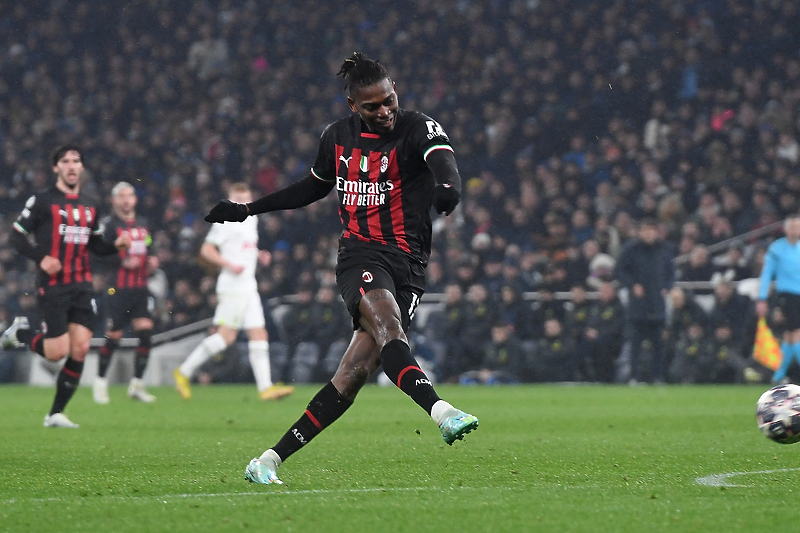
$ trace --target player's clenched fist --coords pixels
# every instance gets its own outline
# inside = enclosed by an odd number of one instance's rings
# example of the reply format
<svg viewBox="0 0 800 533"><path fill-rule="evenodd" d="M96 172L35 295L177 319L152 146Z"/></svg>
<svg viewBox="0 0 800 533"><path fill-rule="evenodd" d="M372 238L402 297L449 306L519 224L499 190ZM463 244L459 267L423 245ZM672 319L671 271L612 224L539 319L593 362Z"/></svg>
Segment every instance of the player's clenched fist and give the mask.
<svg viewBox="0 0 800 533"><path fill-rule="evenodd" d="M241 222L245 220L249 214L246 204L236 203L226 199L221 201L214 206L209 213L204 218L205 221L211 223L222 223L227 221L236 222Z"/></svg>
<svg viewBox="0 0 800 533"><path fill-rule="evenodd" d="M433 197L433 206L437 213L437 214L449 215L457 206L460 200L460 192L449 184L440 184L435 186Z"/></svg>

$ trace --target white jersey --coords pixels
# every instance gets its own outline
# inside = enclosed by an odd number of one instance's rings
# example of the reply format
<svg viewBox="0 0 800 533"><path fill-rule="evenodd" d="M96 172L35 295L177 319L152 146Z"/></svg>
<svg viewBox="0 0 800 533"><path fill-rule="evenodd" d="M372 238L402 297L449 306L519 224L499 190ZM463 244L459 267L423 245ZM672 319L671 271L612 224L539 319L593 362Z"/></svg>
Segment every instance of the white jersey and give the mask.
<svg viewBox="0 0 800 533"><path fill-rule="evenodd" d="M258 242L257 217L249 217L240 223L236 222L215 223L206 237L205 241L217 247L224 259L232 263L244 266L244 271L238 275L223 267L219 275L216 286L217 293L224 293L258 291L255 275L258 253Z"/></svg>

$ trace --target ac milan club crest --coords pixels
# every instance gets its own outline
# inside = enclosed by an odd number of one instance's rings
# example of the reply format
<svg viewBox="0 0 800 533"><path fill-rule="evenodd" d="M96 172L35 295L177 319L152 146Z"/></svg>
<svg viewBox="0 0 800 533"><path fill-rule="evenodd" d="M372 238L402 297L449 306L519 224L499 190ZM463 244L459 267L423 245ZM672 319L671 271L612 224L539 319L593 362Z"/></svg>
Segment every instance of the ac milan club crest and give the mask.
<svg viewBox="0 0 800 533"><path fill-rule="evenodd" d="M365 270L362 274L362 279L365 283L369 283L373 281L374 278L371 272Z"/></svg>

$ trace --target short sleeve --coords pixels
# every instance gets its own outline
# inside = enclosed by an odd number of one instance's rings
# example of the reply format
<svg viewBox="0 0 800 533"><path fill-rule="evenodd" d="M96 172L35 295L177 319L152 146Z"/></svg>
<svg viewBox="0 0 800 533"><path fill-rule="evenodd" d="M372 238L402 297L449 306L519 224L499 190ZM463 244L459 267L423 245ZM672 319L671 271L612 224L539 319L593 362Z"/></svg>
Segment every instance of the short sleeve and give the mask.
<svg viewBox="0 0 800 533"><path fill-rule="evenodd" d="M225 228L225 224L213 224L210 231L206 236L204 241L213 245L217 247L220 247L226 239L225 236L226 231Z"/></svg>
<svg viewBox="0 0 800 533"><path fill-rule="evenodd" d="M26 235L34 233L42 218L41 210L43 209L43 205L36 195L33 195L28 198L22 211L13 225L17 230Z"/></svg>
<svg viewBox="0 0 800 533"><path fill-rule="evenodd" d="M330 123L322 133L315 162L311 169L312 175L321 181L330 182L335 180L336 167L335 144L332 125Z"/></svg>
<svg viewBox="0 0 800 533"><path fill-rule="evenodd" d="M454 152L448 136L441 125L436 121L425 115L420 114L418 119L413 126L409 136L410 143L421 155L425 160L430 153L436 150L445 150Z"/></svg>

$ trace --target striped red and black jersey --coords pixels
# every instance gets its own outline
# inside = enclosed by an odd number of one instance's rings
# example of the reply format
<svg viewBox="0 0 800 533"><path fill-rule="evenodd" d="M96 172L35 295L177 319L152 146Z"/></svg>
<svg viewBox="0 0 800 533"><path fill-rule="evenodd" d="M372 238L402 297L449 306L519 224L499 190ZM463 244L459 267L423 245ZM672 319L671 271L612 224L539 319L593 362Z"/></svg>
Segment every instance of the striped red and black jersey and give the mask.
<svg viewBox="0 0 800 533"><path fill-rule="evenodd" d="M356 248L365 247L380 250L400 251L421 264L427 264L431 246L431 222L430 211L435 183L434 177L426 163L426 158L432 151L441 149L453 151L447 135L437 122L422 113L399 109L393 131L385 134L370 133L357 113L330 124L322 134L316 160L311 170L313 177L328 183L334 183L337 192L342 230L340 237L340 254Z"/></svg>
<svg viewBox="0 0 800 533"><path fill-rule="evenodd" d="M102 235L102 228L98 219L96 203L84 194L67 194L54 186L34 194L28 199L22 212L14 224L16 230L28 236L32 236L38 249L45 255L53 256L62 263L62 271L50 276L38 268L38 282L40 287L79 284L90 284L92 280L88 244L93 235Z"/></svg>
<svg viewBox="0 0 800 533"><path fill-rule="evenodd" d="M129 288L139 288L146 287L150 273L147 264L147 257L152 240L146 220L139 217L126 221L115 215L110 215L102 220L104 239L109 242L113 242L126 231L130 235L132 242L131 247L126 250L119 250L114 262L115 272L113 277L109 280L116 289ZM132 269L124 266L128 257L136 257L135 265Z"/></svg>

